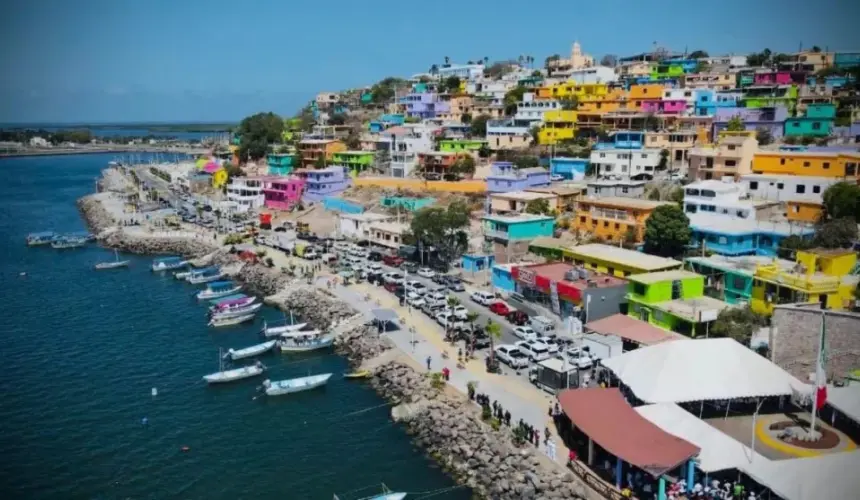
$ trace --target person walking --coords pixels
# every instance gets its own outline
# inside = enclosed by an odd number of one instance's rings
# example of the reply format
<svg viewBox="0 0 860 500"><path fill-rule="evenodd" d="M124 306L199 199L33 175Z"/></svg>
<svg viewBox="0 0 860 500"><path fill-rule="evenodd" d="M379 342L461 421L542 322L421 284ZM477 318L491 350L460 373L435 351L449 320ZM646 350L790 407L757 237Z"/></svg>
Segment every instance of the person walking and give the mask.
<svg viewBox="0 0 860 500"><path fill-rule="evenodd" d="M535 434L534 443L536 447L540 445L540 430L535 430Z"/></svg>
<svg viewBox="0 0 860 500"><path fill-rule="evenodd" d="M510 412L506 410L504 415L504 419L506 426L510 427L510 422L511 416Z"/></svg>
<svg viewBox="0 0 860 500"><path fill-rule="evenodd" d="M427 370L429 371L431 368L431 363L432 359L431 356L428 355L426 359Z"/></svg>

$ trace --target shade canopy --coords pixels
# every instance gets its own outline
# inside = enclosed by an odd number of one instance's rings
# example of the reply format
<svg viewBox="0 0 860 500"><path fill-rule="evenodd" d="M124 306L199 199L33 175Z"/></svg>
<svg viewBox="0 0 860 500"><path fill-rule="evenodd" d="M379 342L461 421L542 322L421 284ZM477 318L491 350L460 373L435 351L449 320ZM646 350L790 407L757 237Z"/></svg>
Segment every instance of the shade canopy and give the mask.
<svg viewBox="0 0 860 500"><path fill-rule="evenodd" d="M687 441L664 431L637 413L625 400L617 388L589 388L562 391L558 397L561 408L575 426L610 453L656 477L677 467L699 452L699 448Z"/></svg>
<svg viewBox="0 0 860 500"><path fill-rule="evenodd" d="M380 309L374 309L371 311L373 316L376 321L383 322L395 322L398 317L395 311L391 309L384 308Z"/></svg>
<svg viewBox="0 0 860 500"><path fill-rule="evenodd" d="M586 330L591 331L605 335L615 335L629 341L644 345L652 345L671 340L683 340L687 338L676 333L659 328L648 323L629 316L625 314L618 313L598 320L589 322L585 326Z"/></svg>
<svg viewBox="0 0 860 500"><path fill-rule="evenodd" d="M728 400L751 397L792 396L794 386L800 388L804 385L794 377L765 358L730 338L716 338L687 341L666 342L628 352L602 361L603 365L614 373L638 398L647 403L678 403L708 400Z"/></svg>
<svg viewBox="0 0 860 500"><path fill-rule="evenodd" d="M755 462L743 471L757 482L767 487L784 500L799 500L842 499L857 498L860 490L860 450L831 453L815 457Z"/></svg>

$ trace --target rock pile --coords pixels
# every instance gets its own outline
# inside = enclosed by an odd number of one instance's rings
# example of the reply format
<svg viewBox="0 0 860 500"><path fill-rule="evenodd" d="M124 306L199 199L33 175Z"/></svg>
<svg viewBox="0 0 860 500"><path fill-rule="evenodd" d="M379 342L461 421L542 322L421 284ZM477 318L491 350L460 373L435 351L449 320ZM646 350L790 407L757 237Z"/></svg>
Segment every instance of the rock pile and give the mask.
<svg viewBox="0 0 860 500"><path fill-rule="evenodd" d="M509 427L495 430L489 425L480 421L480 417L472 404L464 398L458 398L433 387L429 378L400 363L393 362L377 368L373 383L380 394L387 398L409 403L407 411L399 412L418 445L423 447L454 476L482 496L495 499L582 499L585 492L578 478L554 465L544 461L531 445L521 449L513 444Z"/></svg>
<svg viewBox="0 0 860 500"><path fill-rule="evenodd" d="M328 329L334 324L356 315L356 311L349 305L329 295L322 290L313 285L307 284L307 281L297 279L290 284L289 289L283 291L276 297L269 297L269 301L285 310L290 310L294 312L315 328L322 329Z"/></svg>
<svg viewBox="0 0 860 500"><path fill-rule="evenodd" d="M156 236L139 236L130 234L124 230L119 230L103 237L100 241L105 246L127 252L142 254L174 254L189 257L198 257L211 252L215 249L211 244L204 241L187 238L160 238Z"/></svg>
<svg viewBox="0 0 860 500"><path fill-rule="evenodd" d="M337 353L345 356L354 364L360 364L365 360L371 359L394 347L393 343L389 338L380 336L377 329L370 325L361 325L344 333L336 339L335 345Z"/></svg>
<svg viewBox="0 0 860 500"><path fill-rule="evenodd" d="M81 212L85 222L92 233L98 235L116 224L116 222L109 212L105 209L100 200L98 193L80 198L77 202L78 207Z"/></svg>

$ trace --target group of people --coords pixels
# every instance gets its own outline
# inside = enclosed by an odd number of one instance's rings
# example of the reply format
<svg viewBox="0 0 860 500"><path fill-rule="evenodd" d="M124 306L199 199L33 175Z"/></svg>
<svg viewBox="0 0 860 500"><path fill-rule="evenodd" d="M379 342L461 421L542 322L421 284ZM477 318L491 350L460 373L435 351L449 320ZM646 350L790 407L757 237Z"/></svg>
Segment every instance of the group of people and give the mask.
<svg viewBox="0 0 860 500"><path fill-rule="evenodd" d="M541 443L541 431L533 426L520 419L517 428L517 432L525 441L535 445L537 447L539 447ZM543 432L544 442L545 444L549 442L550 431L546 427Z"/></svg>
<svg viewBox="0 0 860 500"><path fill-rule="evenodd" d="M667 494L667 499L674 500L683 498L694 499L727 500L756 500L758 496L753 492L747 493L745 485L740 482L735 482L727 481L723 483L715 479L706 485L697 482L692 488L690 492L686 492L687 488L687 483L683 479L669 487Z"/></svg>

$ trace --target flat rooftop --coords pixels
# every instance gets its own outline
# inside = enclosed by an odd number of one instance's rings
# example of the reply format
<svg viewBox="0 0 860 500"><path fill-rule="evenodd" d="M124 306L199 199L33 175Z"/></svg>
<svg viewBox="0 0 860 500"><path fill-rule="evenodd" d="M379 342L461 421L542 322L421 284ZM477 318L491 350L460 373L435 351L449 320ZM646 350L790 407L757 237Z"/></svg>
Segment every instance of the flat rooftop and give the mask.
<svg viewBox="0 0 860 500"><path fill-rule="evenodd" d="M790 271L795 267L796 263L785 259L776 259L766 256L743 256L733 257L718 255L714 255L706 257L689 257L684 261L727 272L733 272L750 276L754 275L756 267L764 265L770 265L777 264L781 270Z"/></svg>
<svg viewBox="0 0 860 500"><path fill-rule="evenodd" d="M569 280L565 278L565 274L578 268L570 264L558 262L553 263L541 264L525 266L519 266L520 269L528 269L535 272L539 276L545 277L551 281L562 282L578 289L583 289L588 288L588 282L592 280L594 288L606 288L626 285L626 280L603 273L599 273L588 270L588 278L582 278L574 280Z"/></svg>
<svg viewBox="0 0 860 500"><path fill-rule="evenodd" d="M660 206L673 204L673 202L665 201L656 201L633 198L617 197L599 197L589 196L580 200L581 203L588 203L596 205L600 205L645 210L653 210Z"/></svg>
<svg viewBox="0 0 860 500"><path fill-rule="evenodd" d="M645 284L649 284L666 281L671 281L695 278L703 278L703 276L697 273L679 269L678 270L674 270L641 274L633 275L628 277L629 280Z"/></svg>
<svg viewBox="0 0 860 500"><path fill-rule="evenodd" d="M714 311L719 312L731 306L727 303L722 301L708 296L704 296L694 299L679 299L661 302L653 305L656 308L665 311L689 321L696 321L697 314L707 311Z"/></svg>
<svg viewBox="0 0 860 500"><path fill-rule="evenodd" d="M552 193L541 193L526 191L512 191L514 192L500 193L494 193L490 194L490 198L526 201L530 201L544 199L550 199L556 197L556 195Z"/></svg>
<svg viewBox="0 0 860 500"><path fill-rule="evenodd" d="M401 223L391 222L378 222L380 223L375 223L370 226L370 229L380 230L380 231L392 233L401 234L409 230L409 226L405 224Z"/></svg>
<svg viewBox="0 0 860 500"><path fill-rule="evenodd" d="M539 187L526 189L527 192L540 193L552 194L560 196L581 194L586 188L583 186L560 186L558 187Z"/></svg>
<svg viewBox="0 0 860 500"><path fill-rule="evenodd" d="M483 217L482 219L498 222L511 223L518 223L536 221L553 221L554 217L531 214L519 214L517 215L488 215Z"/></svg>
<svg viewBox="0 0 860 500"><path fill-rule="evenodd" d="M575 256L581 256L587 258L597 259L617 263L621 265L646 271L658 271L676 268L680 268L683 264L679 261L673 259L655 256L632 250L625 249L610 245L594 243L567 248Z"/></svg>
<svg viewBox="0 0 860 500"><path fill-rule="evenodd" d="M804 225L787 222L775 222L751 219L737 219L718 214L694 213L696 214L687 214L690 221L690 226L699 231L730 235L741 235L761 233L782 236L814 234L814 229Z"/></svg>

